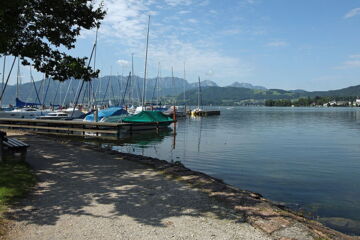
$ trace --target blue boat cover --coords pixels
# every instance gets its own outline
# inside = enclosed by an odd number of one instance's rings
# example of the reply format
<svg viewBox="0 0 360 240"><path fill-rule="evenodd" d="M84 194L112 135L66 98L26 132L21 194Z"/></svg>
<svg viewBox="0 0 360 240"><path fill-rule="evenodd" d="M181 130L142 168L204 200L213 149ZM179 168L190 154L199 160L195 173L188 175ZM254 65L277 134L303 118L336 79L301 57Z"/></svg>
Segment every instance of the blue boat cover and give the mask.
<svg viewBox="0 0 360 240"><path fill-rule="evenodd" d="M30 103L24 102L17 98L16 99L16 105L14 105L18 108L20 108L28 106L37 106L42 104L36 103Z"/></svg>
<svg viewBox="0 0 360 240"><path fill-rule="evenodd" d="M109 108L100 110L98 114L98 118L99 122L102 118L107 117L120 115L127 114L129 113L124 109L121 107L111 107ZM85 117L85 121L94 121L94 113L90 114Z"/></svg>

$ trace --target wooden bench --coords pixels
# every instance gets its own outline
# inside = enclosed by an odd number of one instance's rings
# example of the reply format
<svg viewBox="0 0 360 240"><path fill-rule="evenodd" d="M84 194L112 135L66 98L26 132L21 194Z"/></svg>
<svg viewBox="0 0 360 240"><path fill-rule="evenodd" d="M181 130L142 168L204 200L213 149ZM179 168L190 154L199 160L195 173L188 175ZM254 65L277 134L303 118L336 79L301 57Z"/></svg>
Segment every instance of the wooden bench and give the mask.
<svg viewBox="0 0 360 240"><path fill-rule="evenodd" d="M15 138L9 138L5 137L7 133L1 132L0 135L0 147L1 157L0 161L25 161L26 159L26 155L27 149L29 145Z"/></svg>

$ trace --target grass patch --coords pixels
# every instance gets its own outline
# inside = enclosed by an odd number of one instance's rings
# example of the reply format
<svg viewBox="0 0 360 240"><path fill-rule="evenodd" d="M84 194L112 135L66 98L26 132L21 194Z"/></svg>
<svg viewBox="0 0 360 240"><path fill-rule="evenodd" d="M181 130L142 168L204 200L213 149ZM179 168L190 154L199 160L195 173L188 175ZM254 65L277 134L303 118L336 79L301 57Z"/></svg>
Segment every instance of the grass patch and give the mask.
<svg viewBox="0 0 360 240"><path fill-rule="evenodd" d="M4 234L5 229L4 224L5 221L2 216L8 205L12 204L20 198L25 196L28 191L35 185L36 181L35 175L33 174L29 165L23 162L18 163L0 163L0 236Z"/></svg>

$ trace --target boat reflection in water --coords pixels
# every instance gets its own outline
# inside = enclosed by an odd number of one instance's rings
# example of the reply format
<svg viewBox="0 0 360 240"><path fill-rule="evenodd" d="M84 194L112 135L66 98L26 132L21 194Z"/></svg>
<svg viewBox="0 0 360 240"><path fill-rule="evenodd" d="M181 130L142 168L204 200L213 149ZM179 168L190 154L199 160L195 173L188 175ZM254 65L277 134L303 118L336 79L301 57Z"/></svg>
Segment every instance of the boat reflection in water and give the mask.
<svg viewBox="0 0 360 240"><path fill-rule="evenodd" d="M170 128L168 128L158 132L154 131L149 131L140 133L135 131L133 134L127 134L121 137L120 139L106 143L102 143L102 147L111 148L120 152L132 153L141 155L145 155L144 150L148 148L152 148L155 152L159 151L157 146L167 138L175 138L175 132Z"/></svg>

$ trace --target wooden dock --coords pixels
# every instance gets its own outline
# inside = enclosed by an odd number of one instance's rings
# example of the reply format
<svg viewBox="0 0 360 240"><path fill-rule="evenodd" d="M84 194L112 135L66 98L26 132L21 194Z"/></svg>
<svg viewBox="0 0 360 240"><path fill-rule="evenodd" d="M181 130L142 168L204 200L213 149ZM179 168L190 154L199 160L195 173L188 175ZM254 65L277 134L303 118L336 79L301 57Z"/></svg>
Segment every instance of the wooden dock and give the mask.
<svg viewBox="0 0 360 240"><path fill-rule="evenodd" d="M150 126L154 129L158 129L162 127L160 123L118 123L96 122L77 121L65 120L51 120L29 119L7 118L0 118L0 128L15 129L21 129L25 130L38 132L43 133L52 133L64 135L74 135L81 136L90 135L96 137L104 135L119 137L121 133L126 129L131 132L135 126Z"/></svg>

